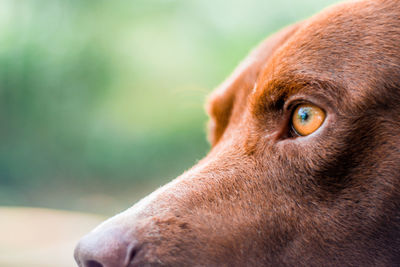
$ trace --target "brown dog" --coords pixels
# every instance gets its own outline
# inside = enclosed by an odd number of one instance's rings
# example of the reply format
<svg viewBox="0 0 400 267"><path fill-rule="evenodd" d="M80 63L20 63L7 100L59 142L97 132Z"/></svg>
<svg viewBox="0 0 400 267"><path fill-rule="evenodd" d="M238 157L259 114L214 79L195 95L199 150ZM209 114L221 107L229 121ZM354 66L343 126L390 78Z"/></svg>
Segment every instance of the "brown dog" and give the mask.
<svg viewBox="0 0 400 267"><path fill-rule="evenodd" d="M338 266L400 266L400 1L395 0L352 1L335 6L312 18L283 30L264 41L212 95L209 101L211 151L202 161L178 178L153 193L126 211L108 220L82 239L75 251L75 256L79 265L88 267L133 266Z"/></svg>

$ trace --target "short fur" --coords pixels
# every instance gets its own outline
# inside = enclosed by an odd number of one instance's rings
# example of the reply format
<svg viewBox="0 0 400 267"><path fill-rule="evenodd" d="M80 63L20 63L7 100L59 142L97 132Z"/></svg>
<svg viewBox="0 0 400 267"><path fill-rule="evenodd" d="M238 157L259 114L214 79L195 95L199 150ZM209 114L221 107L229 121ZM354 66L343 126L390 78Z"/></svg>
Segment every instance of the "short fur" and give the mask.
<svg viewBox="0 0 400 267"><path fill-rule="evenodd" d="M400 264L400 0L366 0L343 3L330 8L311 18L283 30L265 40L209 98L207 109L211 117L209 139L213 146L208 155L195 166L169 184L156 191L130 209L99 226L94 233L103 232L114 227L122 230L124 239L137 243L131 266L163 265L168 266L393 266ZM320 129L307 137L291 136L289 127L293 104L310 101L326 110L327 117ZM83 266L81 253L78 246L76 256Z"/></svg>

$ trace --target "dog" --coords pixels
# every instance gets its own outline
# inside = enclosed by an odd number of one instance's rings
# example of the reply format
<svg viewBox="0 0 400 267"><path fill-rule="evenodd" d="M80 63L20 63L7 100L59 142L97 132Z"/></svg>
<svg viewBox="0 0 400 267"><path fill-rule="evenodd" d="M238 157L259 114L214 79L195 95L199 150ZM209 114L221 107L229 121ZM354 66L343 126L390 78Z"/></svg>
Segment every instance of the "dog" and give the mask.
<svg viewBox="0 0 400 267"><path fill-rule="evenodd" d="M75 250L75 259L80 267L155 266L400 266L400 0L363 0L342 3L327 9L313 17L283 29L262 42L239 66L234 72L209 98L207 109L210 116L209 137L212 147L207 156L184 174L154 192L129 209L104 222L81 240Z"/></svg>

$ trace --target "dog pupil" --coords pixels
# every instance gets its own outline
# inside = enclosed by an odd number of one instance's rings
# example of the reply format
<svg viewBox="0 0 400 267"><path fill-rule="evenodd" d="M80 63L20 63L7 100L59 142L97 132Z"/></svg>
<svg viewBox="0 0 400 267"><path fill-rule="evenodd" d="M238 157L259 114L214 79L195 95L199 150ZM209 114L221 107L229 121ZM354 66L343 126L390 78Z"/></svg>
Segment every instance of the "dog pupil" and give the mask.
<svg viewBox="0 0 400 267"><path fill-rule="evenodd" d="M303 121L303 123L307 121L308 120L310 116L309 111L309 109L303 108L302 107L299 111L299 116L302 123Z"/></svg>

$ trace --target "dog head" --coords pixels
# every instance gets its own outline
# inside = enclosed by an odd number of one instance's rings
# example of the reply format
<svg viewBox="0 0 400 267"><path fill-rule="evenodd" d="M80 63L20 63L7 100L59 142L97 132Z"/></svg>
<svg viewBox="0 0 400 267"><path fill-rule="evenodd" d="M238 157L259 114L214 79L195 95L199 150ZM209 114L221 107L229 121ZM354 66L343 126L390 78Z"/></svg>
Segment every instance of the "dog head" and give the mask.
<svg viewBox="0 0 400 267"><path fill-rule="evenodd" d="M235 71L210 97L207 109L211 118L209 137L212 147L208 155L195 166L168 184L154 192L126 211L106 221L81 240L74 253L79 266L136 266L159 265L175 266L210 265L242 266L253 265L303 265L310 266L333 265L387 265L400 264L400 7L399 1L356 1L335 6L307 20L287 28L267 39L247 57Z"/></svg>

